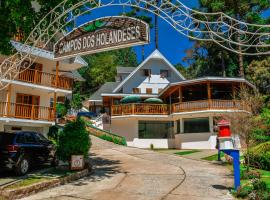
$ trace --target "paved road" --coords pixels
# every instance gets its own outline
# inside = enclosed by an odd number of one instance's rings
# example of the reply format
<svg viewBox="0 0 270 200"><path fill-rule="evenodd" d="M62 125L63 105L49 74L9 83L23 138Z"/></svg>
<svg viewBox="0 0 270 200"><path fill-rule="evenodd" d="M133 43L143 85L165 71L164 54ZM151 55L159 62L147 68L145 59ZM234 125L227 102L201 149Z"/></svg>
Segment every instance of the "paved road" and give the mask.
<svg viewBox="0 0 270 200"><path fill-rule="evenodd" d="M233 199L228 191L230 186L232 186L232 178L230 173L225 167L210 163L201 161L192 160L176 156L140 149L123 147L114 145L93 137L92 140L93 145L91 149L91 153L95 164L95 172L90 176L70 184L51 189L26 198L25 200L42 200L46 199L65 200L74 200L78 199L89 200L184 200L226 200Z"/></svg>

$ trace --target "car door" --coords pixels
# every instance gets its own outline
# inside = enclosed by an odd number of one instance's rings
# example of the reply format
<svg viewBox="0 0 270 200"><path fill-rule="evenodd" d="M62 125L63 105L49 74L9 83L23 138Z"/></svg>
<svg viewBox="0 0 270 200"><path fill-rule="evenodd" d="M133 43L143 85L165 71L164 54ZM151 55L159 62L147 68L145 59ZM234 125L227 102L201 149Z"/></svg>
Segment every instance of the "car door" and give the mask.
<svg viewBox="0 0 270 200"><path fill-rule="evenodd" d="M30 160L37 162L40 162L42 151L41 146L36 140L32 132L24 132L25 146L26 152L28 155L26 156L29 156Z"/></svg>
<svg viewBox="0 0 270 200"><path fill-rule="evenodd" d="M34 135L37 141L40 146L39 147L41 150L40 156L40 160L41 162L45 162L49 159L50 153L50 143L51 145L50 141L45 138L45 137L38 133L34 133Z"/></svg>

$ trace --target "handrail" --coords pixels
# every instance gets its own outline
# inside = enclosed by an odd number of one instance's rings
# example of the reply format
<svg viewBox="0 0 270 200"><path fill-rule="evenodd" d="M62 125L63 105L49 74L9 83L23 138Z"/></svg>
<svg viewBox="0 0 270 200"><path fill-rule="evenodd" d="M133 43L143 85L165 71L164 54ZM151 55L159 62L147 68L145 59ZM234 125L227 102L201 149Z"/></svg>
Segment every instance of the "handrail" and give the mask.
<svg viewBox="0 0 270 200"><path fill-rule="evenodd" d="M146 115L156 114L159 115L168 115L169 113L168 105L166 104L154 104L140 103L137 103L133 104L126 104L116 105L112 106L112 114L113 116L122 115L139 115L137 114Z"/></svg>
<svg viewBox="0 0 270 200"><path fill-rule="evenodd" d="M171 113L187 112L193 111L214 110L239 110L250 111L250 110L249 106L242 101L240 100L226 100L211 99L207 100L201 100L197 101L181 102L172 104L170 109L170 105L164 104L155 104L139 103L129 104L113 105L111 108L111 112L112 116L133 115L169 115L171 111Z"/></svg>
<svg viewBox="0 0 270 200"><path fill-rule="evenodd" d="M53 121L55 120L55 116L54 109L50 107L48 107L37 105L28 104L16 103L0 102L0 116L3 117L7 117L25 119L38 120Z"/></svg>
<svg viewBox="0 0 270 200"><path fill-rule="evenodd" d="M72 88L73 83L73 79L68 77L63 76L59 76L57 86L56 85L56 75L50 73L37 70L29 69L28 69L19 73L19 75L14 79L16 80L30 83L47 86L51 87L55 87L63 89L71 90Z"/></svg>
<svg viewBox="0 0 270 200"><path fill-rule="evenodd" d="M127 145L125 137L120 136L112 133L108 131L103 130L96 127L89 123L86 123L87 128L90 134L95 136L113 143L125 146L127 146Z"/></svg>

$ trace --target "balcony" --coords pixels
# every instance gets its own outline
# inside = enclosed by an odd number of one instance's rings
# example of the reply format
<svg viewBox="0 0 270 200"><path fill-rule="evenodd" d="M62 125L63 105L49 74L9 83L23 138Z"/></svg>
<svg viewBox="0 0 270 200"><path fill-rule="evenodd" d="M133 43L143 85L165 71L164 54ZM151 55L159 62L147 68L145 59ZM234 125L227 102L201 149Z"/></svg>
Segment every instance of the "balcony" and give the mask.
<svg viewBox="0 0 270 200"><path fill-rule="evenodd" d="M53 108L36 105L25 104L11 103L4 102L0 102L0 117L16 118L21 119L35 120L42 121L54 121L55 119L54 109Z"/></svg>
<svg viewBox="0 0 270 200"><path fill-rule="evenodd" d="M202 111L213 110L235 110L248 111L250 110L248 106L243 102L239 100L216 100L210 99L212 100L206 100L186 102L172 104L170 110L170 106L166 104L147 104L143 103L139 104L131 104L113 105L111 108L111 112L112 116L131 115L169 115L171 110L171 114L175 113L188 112Z"/></svg>
<svg viewBox="0 0 270 200"><path fill-rule="evenodd" d="M169 111L168 106L167 104L148 104L142 103L140 104L130 104L116 105L112 106L112 111L111 109L112 116L131 115L168 115Z"/></svg>
<svg viewBox="0 0 270 200"><path fill-rule="evenodd" d="M17 76L15 80L30 83L45 86L51 87L68 90L72 90L73 80L73 79L66 77L62 76L58 76L58 79L57 76L54 74L52 74L36 70L28 69L27 70L20 72L21 73ZM56 83L57 81L57 85Z"/></svg>

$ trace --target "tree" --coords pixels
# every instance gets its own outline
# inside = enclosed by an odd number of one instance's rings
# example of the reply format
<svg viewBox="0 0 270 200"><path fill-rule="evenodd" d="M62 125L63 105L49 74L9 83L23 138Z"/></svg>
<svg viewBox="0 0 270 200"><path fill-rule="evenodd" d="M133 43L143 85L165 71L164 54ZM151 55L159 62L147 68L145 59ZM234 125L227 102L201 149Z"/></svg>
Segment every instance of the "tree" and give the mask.
<svg viewBox="0 0 270 200"><path fill-rule="evenodd" d="M246 109L250 112L236 112L222 116L224 118L230 121L231 125L231 130L233 134L241 136L240 137L241 141L245 142L241 144L246 145L246 156L247 158L246 163L247 167L247 171L249 170L250 162L250 149L254 141L251 139L253 139L252 135L254 131L254 129L260 125L262 121L258 120L259 113L263 105L263 98L261 94L257 91L256 90L252 91L249 88L242 86L238 94L239 98L242 102L242 107L243 105L246 111Z"/></svg>
<svg viewBox="0 0 270 200"><path fill-rule="evenodd" d="M85 159L88 155L89 149L91 145L91 143L88 131L86 129L86 125L84 121L80 118L77 118L76 121L68 122L65 126L62 132L59 134L59 138L57 148L57 154L60 159L64 161L70 161L72 155L84 155Z"/></svg>
<svg viewBox="0 0 270 200"><path fill-rule="evenodd" d="M198 42L200 47L201 51L206 51L206 57L198 55L198 56L191 66L194 68L201 67L198 70L194 69L199 75L199 76L203 75L204 76L209 74L207 73L213 70L206 70L203 69L214 69L212 74L220 76L225 74L224 71L224 66L226 66L225 72L227 76L244 76L244 72L249 63L254 59L262 59L262 57L245 57L240 54L236 55L236 54L224 49L216 44L212 42ZM261 17L262 12L270 7L270 1L250 0L241 0L237 1L231 0L199 0L200 5L199 10L205 12L213 13L214 12L223 12L234 18L245 22L259 24L265 24L269 23L269 19L265 19ZM239 39L237 34L235 40ZM239 52L242 49L239 47ZM194 49L195 47L191 48Z"/></svg>
<svg viewBox="0 0 270 200"><path fill-rule="evenodd" d="M71 102L71 107L76 110L77 110L77 111L81 109L83 105L82 103L83 99L81 95L79 93L75 93L77 94L74 94Z"/></svg>
<svg viewBox="0 0 270 200"><path fill-rule="evenodd" d="M250 81L254 83L255 85L259 90L261 92L264 94L270 94L270 59L269 57L263 60L255 60L251 62L247 68L247 77Z"/></svg>

